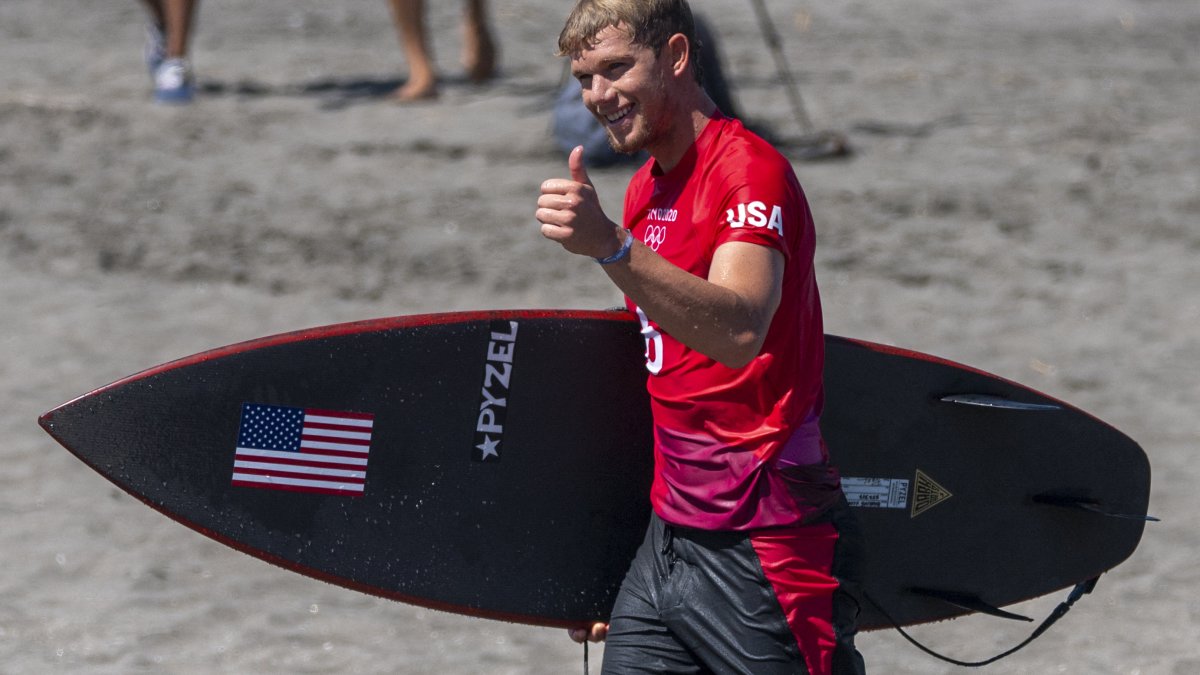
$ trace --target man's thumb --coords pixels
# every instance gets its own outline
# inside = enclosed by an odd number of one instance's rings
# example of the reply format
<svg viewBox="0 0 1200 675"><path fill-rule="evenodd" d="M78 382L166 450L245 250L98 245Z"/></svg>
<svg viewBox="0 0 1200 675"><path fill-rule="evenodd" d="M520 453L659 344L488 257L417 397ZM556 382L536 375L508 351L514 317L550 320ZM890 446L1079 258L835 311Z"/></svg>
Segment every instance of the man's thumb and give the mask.
<svg viewBox="0 0 1200 675"><path fill-rule="evenodd" d="M584 149L582 145L575 147L570 154L568 160L568 164L572 181L591 185L590 179L587 173L583 157Z"/></svg>

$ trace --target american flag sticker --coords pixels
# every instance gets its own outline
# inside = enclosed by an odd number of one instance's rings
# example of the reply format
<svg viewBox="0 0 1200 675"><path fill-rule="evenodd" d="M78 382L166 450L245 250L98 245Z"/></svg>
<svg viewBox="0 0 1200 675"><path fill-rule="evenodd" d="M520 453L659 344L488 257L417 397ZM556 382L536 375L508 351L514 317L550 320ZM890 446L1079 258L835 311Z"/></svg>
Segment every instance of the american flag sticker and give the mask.
<svg viewBox="0 0 1200 675"><path fill-rule="evenodd" d="M373 424L373 414L288 407L251 403L242 405L241 421L231 483L237 486L355 496L363 495Z"/></svg>

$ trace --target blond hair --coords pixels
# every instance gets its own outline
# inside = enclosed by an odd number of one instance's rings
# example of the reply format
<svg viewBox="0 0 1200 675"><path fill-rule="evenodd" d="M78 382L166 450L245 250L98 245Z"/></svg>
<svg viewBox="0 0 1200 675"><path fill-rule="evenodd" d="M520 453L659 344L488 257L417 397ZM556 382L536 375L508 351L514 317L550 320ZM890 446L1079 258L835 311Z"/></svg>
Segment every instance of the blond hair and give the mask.
<svg viewBox="0 0 1200 675"><path fill-rule="evenodd" d="M609 26L625 31L632 43L651 49L658 54L673 34L682 34L687 38L691 51L691 61L697 81L701 80L698 56L700 45L697 39L694 18L686 0L579 0L568 17L558 39L558 56L574 56L596 45L596 34Z"/></svg>

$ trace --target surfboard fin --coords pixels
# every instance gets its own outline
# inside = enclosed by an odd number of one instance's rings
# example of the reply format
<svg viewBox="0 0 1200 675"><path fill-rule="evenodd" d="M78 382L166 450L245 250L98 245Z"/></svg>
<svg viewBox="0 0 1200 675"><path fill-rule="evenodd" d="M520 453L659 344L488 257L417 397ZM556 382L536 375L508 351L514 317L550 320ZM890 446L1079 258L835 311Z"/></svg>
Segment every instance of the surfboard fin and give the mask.
<svg viewBox="0 0 1200 675"><path fill-rule="evenodd" d="M1093 591L1100 577L1096 577L1077 584L1070 593L1066 601L1059 604L1050 614L1024 641L1001 653L983 660L973 661L958 660L936 652L915 639L867 593L863 592L863 597L885 616L903 637L922 651L940 660L963 667L982 667L1003 659L1019 651L1038 638L1067 613L1079 599ZM921 592L920 589L909 589L910 591ZM929 594L929 590L925 588L924 593ZM931 593L942 594L940 590ZM1018 617L1029 621L1025 617Z"/></svg>
<svg viewBox="0 0 1200 675"><path fill-rule="evenodd" d="M1053 411L1062 410L1061 406L1051 404L1029 403L1014 401L1003 397L984 394L955 394L942 397L940 401L956 404L999 409L1022 411Z"/></svg>
<svg viewBox="0 0 1200 675"><path fill-rule="evenodd" d="M974 594L927 588L913 587L906 590L914 594L942 601L967 610L1001 618L1027 622L1033 622L1031 618L1003 610L986 602Z"/></svg>
<svg viewBox="0 0 1200 675"><path fill-rule="evenodd" d="M1082 510L1101 515L1114 518L1147 522L1160 522L1159 518L1148 515L1129 514L1117 512L1107 508L1097 500L1072 496L1049 494L1039 494L1032 498L1034 503Z"/></svg>

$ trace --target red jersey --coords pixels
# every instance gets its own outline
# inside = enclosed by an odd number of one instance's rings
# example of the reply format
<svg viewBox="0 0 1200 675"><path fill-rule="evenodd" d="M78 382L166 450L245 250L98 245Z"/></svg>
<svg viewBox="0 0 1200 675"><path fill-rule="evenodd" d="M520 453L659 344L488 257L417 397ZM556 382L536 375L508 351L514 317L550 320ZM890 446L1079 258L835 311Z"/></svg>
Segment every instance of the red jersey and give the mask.
<svg viewBox="0 0 1200 675"><path fill-rule="evenodd" d="M731 369L668 336L627 297L626 303L642 322L655 436L655 473L650 498L655 511L668 523L711 530L734 530L797 524L825 509L840 493L839 478L829 464L817 423L822 406L823 326L813 263L816 233L805 197L789 161L738 121L716 115L676 167L664 174L653 159L636 171L625 196L624 225L638 239L677 266L706 279L717 247L729 241L748 242L780 250L786 261L782 296L759 355L743 368Z"/></svg>

